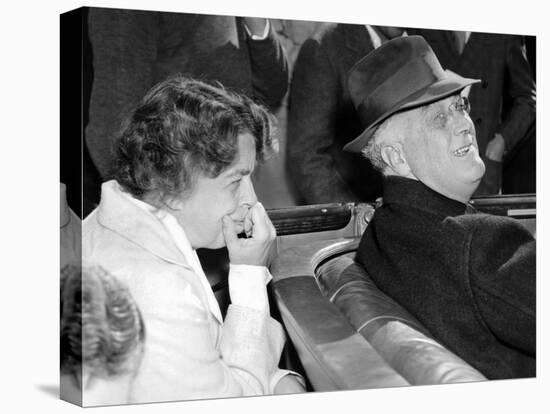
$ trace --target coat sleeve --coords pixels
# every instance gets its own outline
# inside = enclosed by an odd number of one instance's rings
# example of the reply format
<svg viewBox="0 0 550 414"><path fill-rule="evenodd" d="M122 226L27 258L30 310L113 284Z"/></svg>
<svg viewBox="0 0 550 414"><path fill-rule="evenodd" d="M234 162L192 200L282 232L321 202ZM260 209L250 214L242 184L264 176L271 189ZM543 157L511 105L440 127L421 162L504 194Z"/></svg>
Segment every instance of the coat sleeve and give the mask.
<svg viewBox="0 0 550 414"><path fill-rule="evenodd" d="M90 8L88 17L89 35L92 50L94 71L89 110L89 121L86 131L86 142L93 161L104 180L108 176L113 156L113 142L121 127L122 122L133 106L142 98L153 82L154 61L157 55L159 26L157 21L160 16L156 13L143 11L95 8Z"/></svg>
<svg viewBox="0 0 550 414"><path fill-rule="evenodd" d="M289 106L287 138L287 156L288 168L295 184L306 203L323 203L338 200L356 201L357 198L337 170L331 151L336 138L335 121L337 113L339 90L338 75L321 43L317 39L309 38L301 47L292 76Z"/></svg>
<svg viewBox="0 0 550 414"><path fill-rule="evenodd" d="M470 253L469 269L471 285L475 300L483 319L495 336L505 343L532 355L536 355L536 242L528 231L515 220L502 217L488 216L473 230L469 247Z"/></svg>
<svg viewBox="0 0 550 414"><path fill-rule="evenodd" d="M506 48L505 65L506 71L504 81L504 86L503 93L505 102L510 101L509 109L505 109L503 123L496 129L504 136L507 151L512 150L525 135L529 127L534 123L536 115L536 88L532 73L531 68L527 59L525 46L522 37L518 36L511 36Z"/></svg>
<svg viewBox="0 0 550 414"><path fill-rule="evenodd" d="M133 278L132 292L142 313L146 332L144 356L135 381L131 397L132 402L161 401L229 397L272 393L269 379L276 374L278 361L285 341L281 326L266 313L242 306L230 305L221 333L209 310L204 306L199 287L190 282L188 278L199 277L190 270L176 271L172 269L161 272L154 272L154 276Z"/></svg>
<svg viewBox="0 0 550 414"><path fill-rule="evenodd" d="M270 24L268 36L264 39L260 40L253 40L247 34L247 42L251 66L253 91L255 96L272 110L276 110L281 104L284 97L288 89L288 64L285 52L281 43ZM238 24L244 25L242 19L238 19Z"/></svg>

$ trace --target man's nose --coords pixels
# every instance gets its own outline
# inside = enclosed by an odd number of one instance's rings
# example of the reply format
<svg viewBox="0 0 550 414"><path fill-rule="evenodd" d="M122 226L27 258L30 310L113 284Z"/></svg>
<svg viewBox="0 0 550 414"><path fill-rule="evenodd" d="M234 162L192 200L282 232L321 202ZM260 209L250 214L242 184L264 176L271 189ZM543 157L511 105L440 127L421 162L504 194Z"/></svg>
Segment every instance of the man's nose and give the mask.
<svg viewBox="0 0 550 414"><path fill-rule="evenodd" d="M256 195L252 181L250 176L245 176L247 177L243 177L241 184L240 205L247 205L250 207L256 204L258 200Z"/></svg>
<svg viewBox="0 0 550 414"><path fill-rule="evenodd" d="M474 134L475 136L475 127L472 120L468 114L463 114L465 115L460 115L455 117L456 121L455 126L455 135Z"/></svg>

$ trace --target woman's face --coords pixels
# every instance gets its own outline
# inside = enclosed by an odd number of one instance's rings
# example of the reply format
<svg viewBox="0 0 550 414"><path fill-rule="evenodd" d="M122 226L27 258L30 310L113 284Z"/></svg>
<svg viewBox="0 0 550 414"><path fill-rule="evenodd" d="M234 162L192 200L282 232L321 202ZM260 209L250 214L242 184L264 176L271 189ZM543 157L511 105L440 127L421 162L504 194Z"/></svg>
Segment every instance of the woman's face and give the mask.
<svg viewBox="0 0 550 414"><path fill-rule="evenodd" d="M250 230L251 224L248 217L250 208L257 200L251 179L251 175L255 167L256 155L255 141L252 135L248 133L244 133L238 136L238 152L233 163L217 177L211 178L202 174L198 176L190 193L185 194L177 203L175 211L171 211L183 228L193 248L206 248L215 249L225 246L225 241L222 230L222 219L226 214L234 221L237 233Z"/></svg>

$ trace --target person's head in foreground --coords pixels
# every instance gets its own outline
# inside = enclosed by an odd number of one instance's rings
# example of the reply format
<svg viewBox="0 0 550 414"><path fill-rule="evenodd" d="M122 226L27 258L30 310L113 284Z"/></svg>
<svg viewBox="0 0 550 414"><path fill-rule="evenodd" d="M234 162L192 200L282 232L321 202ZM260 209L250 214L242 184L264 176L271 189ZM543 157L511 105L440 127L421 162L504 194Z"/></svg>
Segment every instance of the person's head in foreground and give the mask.
<svg viewBox="0 0 550 414"><path fill-rule="evenodd" d="M145 330L139 310L129 291L121 282L98 266L69 266L62 269L61 278L60 305L61 392L72 395L71 401L80 401L87 405L98 405L121 404L126 402L131 382L139 366L144 346Z"/></svg>
<svg viewBox="0 0 550 414"><path fill-rule="evenodd" d="M124 190L134 197L172 214L184 229L193 248L220 248L226 244L222 226L234 234L246 232L249 236L260 207L251 180L251 175L257 162L265 159L274 149L271 133L271 119L267 111L245 96L226 90L220 85L215 86L178 76L162 82L151 89L133 112L118 141L114 177Z"/></svg>
<svg viewBox="0 0 550 414"><path fill-rule="evenodd" d="M469 116L468 98L462 95L464 89L480 80L465 78L443 70L431 48L421 36L398 37L387 42L361 60L350 70L348 81L351 96L365 129L361 135L345 146L345 150L362 153L386 176L393 175L418 180L433 190L449 198L466 203L474 192L485 172L485 167L479 155L474 126Z"/></svg>

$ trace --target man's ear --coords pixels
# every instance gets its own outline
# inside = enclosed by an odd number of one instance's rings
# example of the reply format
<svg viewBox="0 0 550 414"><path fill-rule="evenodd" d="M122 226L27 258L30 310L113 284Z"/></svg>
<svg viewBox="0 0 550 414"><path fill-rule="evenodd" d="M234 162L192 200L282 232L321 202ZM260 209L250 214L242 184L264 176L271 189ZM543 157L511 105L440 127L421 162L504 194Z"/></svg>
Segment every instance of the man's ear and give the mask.
<svg viewBox="0 0 550 414"><path fill-rule="evenodd" d="M381 151L381 155L384 161L395 175L403 176L405 177L410 176L411 170L405 156L404 149L402 144L398 142L395 142L390 145L386 145L382 147Z"/></svg>

